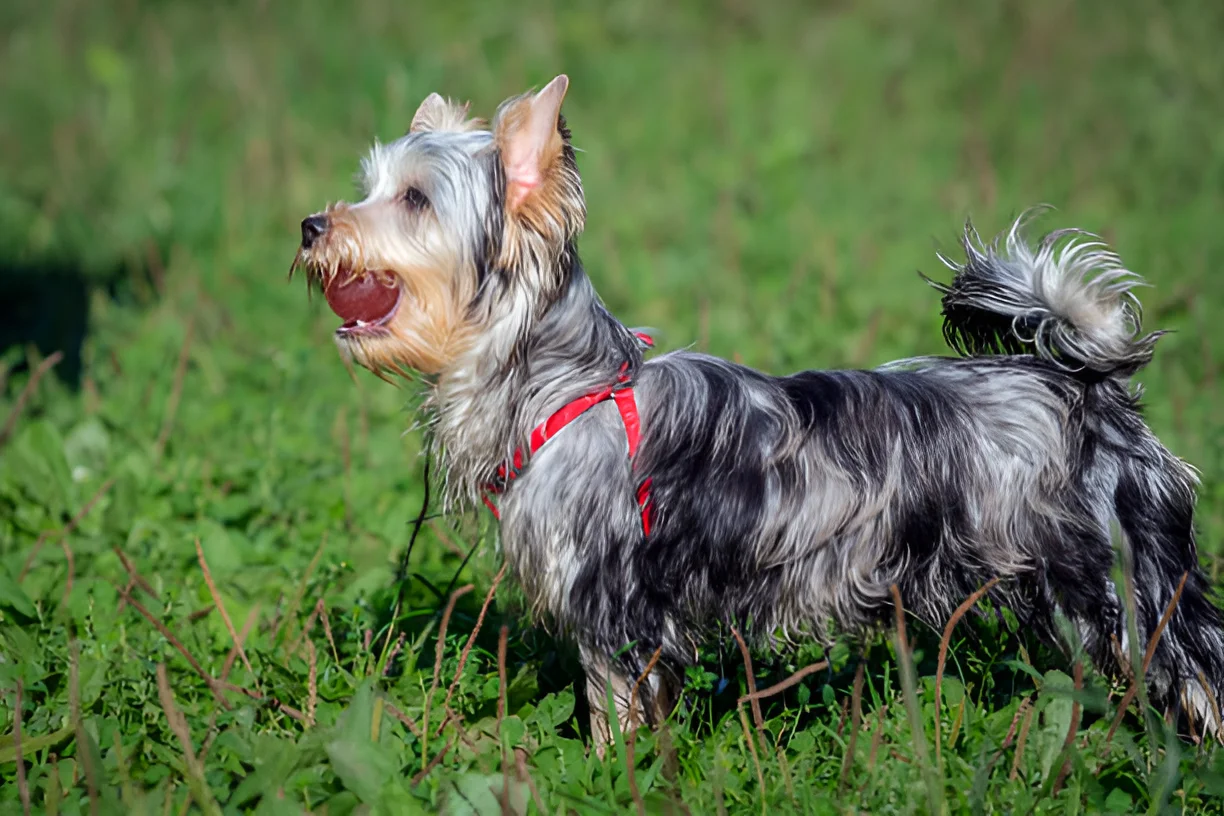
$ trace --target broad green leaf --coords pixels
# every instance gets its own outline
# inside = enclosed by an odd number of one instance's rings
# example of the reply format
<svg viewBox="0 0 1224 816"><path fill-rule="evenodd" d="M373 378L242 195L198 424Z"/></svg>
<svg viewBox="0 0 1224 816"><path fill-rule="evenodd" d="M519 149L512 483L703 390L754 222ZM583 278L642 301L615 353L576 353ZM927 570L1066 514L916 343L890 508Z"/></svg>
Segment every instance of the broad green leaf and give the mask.
<svg viewBox="0 0 1224 816"><path fill-rule="evenodd" d="M29 494L55 514L63 514L69 510L73 493L70 471L64 455L64 441L56 427L46 420L35 420L29 424L19 436L9 444L6 454L9 466Z"/></svg>
<svg viewBox="0 0 1224 816"><path fill-rule="evenodd" d="M1133 805L1133 801L1130 795L1121 789L1116 788L1110 792L1105 801L1105 807L1107 812L1114 814L1130 814L1134 812Z"/></svg>
<svg viewBox="0 0 1224 816"><path fill-rule="evenodd" d="M507 781L501 774L487 774L471 772L460 776L452 782L453 787L445 796L445 812L453 816L499 816L506 811L517 814L525 813L528 793L526 785L512 780ZM501 796L507 789L510 796L507 810L503 810Z"/></svg>
<svg viewBox="0 0 1224 816"><path fill-rule="evenodd" d="M527 720L538 725L546 730L552 730L563 724L572 716L575 701L572 691L566 691L548 694L536 704L532 712L524 715Z"/></svg>
<svg viewBox="0 0 1224 816"><path fill-rule="evenodd" d="M57 746L72 735L74 729L69 725L49 734L33 736L23 733L21 747L23 756L29 757L41 750ZM11 734L0 737L0 764L13 762L16 756L16 747Z"/></svg>
<svg viewBox="0 0 1224 816"><path fill-rule="evenodd" d="M523 665L507 687L507 711L517 711L522 705L536 696L538 692L538 679L536 669L531 666Z"/></svg>
<svg viewBox="0 0 1224 816"><path fill-rule="evenodd" d="M386 783L380 794L378 802L371 810L372 816L414 816L435 813L435 809L427 807L427 803L411 793L408 788L408 780L404 778L393 778Z"/></svg>
<svg viewBox="0 0 1224 816"><path fill-rule="evenodd" d="M262 736L256 740L253 761L256 769L238 785L228 802L229 806L240 806L245 804L256 796L272 793L280 789L302 756L299 748L290 741L269 736Z"/></svg>
<svg viewBox="0 0 1224 816"><path fill-rule="evenodd" d="M352 739L342 738L331 741L326 746L327 755L335 772L346 788L356 794L363 802L372 803L377 802L381 790L388 780L400 770L400 764L389 747L373 743L368 735L363 739Z"/></svg>
<svg viewBox="0 0 1224 816"><path fill-rule="evenodd" d="M261 797L260 801L254 812L258 816L302 816L302 806L287 797L283 798L275 793L269 793Z"/></svg>
<svg viewBox="0 0 1224 816"><path fill-rule="evenodd" d="M389 778L400 770L400 763L387 743L375 743L372 738L375 695L372 681L367 680L359 686L348 708L342 713L331 740L327 742L325 749L336 773L346 788L354 793L365 803L372 804L378 800L380 791Z"/></svg>
<svg viewBox="0 0 1224 816"><path fill-rule="evenodd" d="M38 615L33 603L18 583L0 570L0 605L11 609L27 618L34 618Z"/></svg>
<svg viewBox="0 0 1224 816"><path fill-rule="evenodd" d="M512 715L504 718L501 725L503 738L507 745L511 747L521 745L526 729L522 720L516 716Z"/></svg>
<svg viewBox="0 0 1224 816"><path fill-rule="evenodd" d="M216 577L228 576L241 568L243 560L242 552L234 543L228 530L210 519L200 519L197 529L197 534L211 573Z"/></svg>
<svg viewBox="0 0 1224 816"><path fill-rule="evenodd" d="M941 692L944 706L954 706L959 705L964 696L964 686L958 677L945 675L942 680Z"/></svg>

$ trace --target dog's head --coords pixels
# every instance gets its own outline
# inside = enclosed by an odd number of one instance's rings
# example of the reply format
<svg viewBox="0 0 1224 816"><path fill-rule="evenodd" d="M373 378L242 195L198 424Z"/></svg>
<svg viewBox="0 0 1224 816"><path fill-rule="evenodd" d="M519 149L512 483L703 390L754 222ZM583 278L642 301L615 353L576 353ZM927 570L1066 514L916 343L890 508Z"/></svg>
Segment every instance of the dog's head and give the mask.
<svg viewBox="0 0 1224 816"><path fill-rule="evenodd" d="M562 74L540 91L509 99L501 105L491 125L468 117L468 108L432 94L420 105L405 136L388 145L375 145L362 165L360 202L335 204L305 219L294 268L304 268L343 322L335 334L342 352L378 374L412 369L427 374L444 373L489 334L501 334L514 343L558 295L573 261L573 241L584 226L585 204L567 128L559 111L569 83Z"/></svg>

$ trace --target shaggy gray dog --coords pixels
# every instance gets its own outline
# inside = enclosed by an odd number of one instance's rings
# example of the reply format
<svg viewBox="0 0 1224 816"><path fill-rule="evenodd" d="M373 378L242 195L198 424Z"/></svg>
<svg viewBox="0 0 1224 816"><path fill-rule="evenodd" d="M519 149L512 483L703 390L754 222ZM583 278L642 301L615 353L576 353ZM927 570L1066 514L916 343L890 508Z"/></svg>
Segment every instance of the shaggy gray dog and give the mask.
<svg viewBox="0 0 1224 816"><path fill-rule="evenodd" d="M1150 360L1158 334L1141 335L1134 277L1105 246L1079 231L1056 231L1032 246L1021 237L1021 221L989 245L967 229L964 260L943 292L946 337L962 356L906 360L869 371L809 371L779 378L706 355L679 351L643 361L645 341L606 311L581 266L575 243L585 221L584 196L561 106L569 81L561 75L539 92L506 101L489 127L435 94L424 100L404 138L374 148L364 165L363 201L331 206L305 220L297 259L343 321L335 340L347 357L383 376L414 370L427 376L431 391L426 409L451 508L486 500L500 517L503 554L537 613L553 621L581 647L597 746L609 738L608 689L623 729L665 717L697 644L722 622L744 626L760 640L869 628L888 616L894 582L910 611L935 624L985 581L1000 578L990 597L1057 642L1056 613L1070 619L1099 669L1116 676L1129 664L1124 605L1112 580L1115 528L1133 573L1137 633L1145 645L1184 576L1185 586L1147 672L1153 701L1182 708L1206 730L1219 732L1215 702L1224 690L1224 634L1196 556L1193 528L1196 476L1145 426L1128 380ZM652 657L659 659L630 712L631 687Z"/></svg>

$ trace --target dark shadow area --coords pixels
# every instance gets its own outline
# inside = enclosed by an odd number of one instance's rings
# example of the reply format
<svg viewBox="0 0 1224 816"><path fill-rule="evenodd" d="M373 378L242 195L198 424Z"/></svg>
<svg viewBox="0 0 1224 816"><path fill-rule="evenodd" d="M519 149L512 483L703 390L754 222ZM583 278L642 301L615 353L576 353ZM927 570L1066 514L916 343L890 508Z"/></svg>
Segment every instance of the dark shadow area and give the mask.
<svg viewBox="0 0 1224 816"><path fill-rule="evenodd" d="M33 346L43 358L57 350L63 352L63 360L53 369L61 381L74 389L80 386L82 370L82 347L89 328L89 299L92 282L66 265L15 265L0 261L0 356L5 356L14 346L23 349L14 372L26 370L30 366L24 349Z"/></svg>
<svg viewBox="0 0 1224 816"><path fill-rule="evenodd" d="M10 373L21 373L30 369L28 349L34 347L42 359L59 350L64 357L53 369L59 380L74 391L80 388L83 374L83 347L90 330L90 300L93 292L100 291L112 300L121 301L140 294L156 292L153 279L147 270L116 269L100 275L88 274L68 261L18 262L0 260L0 359L16 357ZM135 298L147 302L148 296Z"/></svg>

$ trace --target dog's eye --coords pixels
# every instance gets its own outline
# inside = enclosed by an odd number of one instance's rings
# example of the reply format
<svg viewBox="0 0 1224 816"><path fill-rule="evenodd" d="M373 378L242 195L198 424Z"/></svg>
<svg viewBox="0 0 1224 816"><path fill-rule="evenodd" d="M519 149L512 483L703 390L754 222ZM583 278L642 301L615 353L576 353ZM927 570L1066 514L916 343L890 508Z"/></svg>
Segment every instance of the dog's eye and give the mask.
<svg viewBox="0 0 1224 816"><path fill-rule="evenodd" d="M429 205L429 201L425 194L417 188L413 187L409 187L402 196L403 200L408 207L415 210L424 209Z"/></svg>

